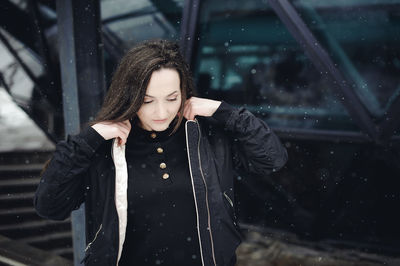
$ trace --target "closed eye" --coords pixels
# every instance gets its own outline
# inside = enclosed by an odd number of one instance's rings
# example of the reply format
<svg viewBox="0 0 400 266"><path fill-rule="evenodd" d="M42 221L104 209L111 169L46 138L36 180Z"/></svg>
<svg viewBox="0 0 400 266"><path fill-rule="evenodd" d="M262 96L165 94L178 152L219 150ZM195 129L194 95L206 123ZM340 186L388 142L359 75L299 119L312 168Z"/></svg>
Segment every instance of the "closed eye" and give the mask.
<svg viewBox="0 0 400 266"><path fill-rule="evenodd" d="M153 102L153 100L149 101L144 101L143 104L148 104ZM174 99L168 99L166 100L172 102L177 100L177 98L172 98Z"/></svg>

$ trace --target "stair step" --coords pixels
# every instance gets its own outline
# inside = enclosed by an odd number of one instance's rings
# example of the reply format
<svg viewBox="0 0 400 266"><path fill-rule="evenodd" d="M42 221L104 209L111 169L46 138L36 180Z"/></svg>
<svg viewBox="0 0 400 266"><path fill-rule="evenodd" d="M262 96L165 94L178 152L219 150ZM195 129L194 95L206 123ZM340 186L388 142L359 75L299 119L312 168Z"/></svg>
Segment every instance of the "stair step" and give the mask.
<svg viewBox="0 0 400 266"><path fill-rule="evenodd" d="M35 185L39 184L40 180L40 177L30 177L28 178L16 178L12 179L0 180L0 186L15 186L26 185L30 185L34 184Z"/></svg>
<svg viewBox="0 0 400 266"><path fill-rule="evenodd" d="M0 194L0 202L5 201L15 200L19 200L28 199L33 200L35 193L36 192L27 192L25 193L16 193Z"/></svg>
<svg viewBox="0 0 400 266"><path fill-rule="evenodd" d="M0 216L5 215L17 215L21 214L21 215L25 214L36 213L34 208L32 207L23 207L21 208L14 208L10 209L10 208L4 210L0 210Z"/></svg>
<svg viewBox="0 0 400 266"><path fill-rule="evenodd" d="M69 224L70 222L70 220L59 221L55 221L44 219L42 221L32 222L21 223L16 225L4 225L6 226L0 225L0 231L7 230L11 230L25 228L37 228L48 225L51 226L58 225L62 225Z"/></svg>
<svg viewBox="0 0 400 266"><path fill-rule="evenodd" d="M45 249L50 247L51 249L60 248L71 247L72 245L72 234L69 230L65 232L57 233L53 233L47 232L45 235L19 239L19 240L24 242L41 249Z"/></svg>
<svg viewBox="0 0 400 266"><path fill-rule="evenodd" d="M44 163L40 163L36 164L8 164L0 165L0 170L1 176L5 173L10 172L11 174L17 172L15 173L24 172L38 172L42 171L43 167L44 167Z"/></svg>
<svg viewBox="0 0 400 266"><path fill-rule="evenodd" d="M3 165L23 164L44 164L47 160L51 158L53 151L43 152L44 151L22 152L17 151L14 151L10 152L6 152L0 153L0 164Z"/></svg>
<svg viewBox="0 0 400 266"><path fill-rule="evenodd" d="M24 192L22 193L11 193L0 195L0 209L6 209L22 207L32 207L33 205L33 197L35 196L35 192Z"/></svg>
<svg viewBox="0 0 400 266"><path fill-rule="evenodd" d="M40 243L46 241L50 241L67 238L72 239L72 232L70 231L60 231L62 232L51 233L44 235L29 237L24 238L20 238L20 241L31 244L35 244Z"/></svg>
<svg viewBox="0 0 400 266"><path fill-rule="evenodd" d="M37 220L42 219L40 216L38 216L34 208L32 206L30 207L11 208L5 209L0 209L0 224L6 225L7 224L12 224Z"/></svg>
<svg viewBox="0 0 400 266"><path fill-rule="evenodd" d="M30 177L28 178L24 178L4 179L0 180L0 194L8 193L7 194L13 193L24 192L35 191L40 181L40 177Z"/></svg>
<svg viewBox="0 0 400 266"><path fill-rule="evenodd" d="M51 252L56 255L64 257L70 260L73 260L73 248L71 247L66 247L64 248L52 249Z"/></svg>
<svg viewBox="0 0 400 266"><path fill-rule="evenodd" d="M0 265L27 265L56 266L72 266L73 264L72 259L66 259L59 256L52 252L45 251L30 246L20 241L17 241L0 235L0 258L3 260L0 260ZM65 257L73 258L69 256L67 253ZM4 261L8 260L8 264Z"/></svg>
<svg viewBox="0 0 400 266"><path fill-rule="evenodd" d="M10 169L0 170L0 180L9 179L29 178L34 177L39 177L41 173L41 170L35 169L29 169L25 168L27 169Z"/></svg>
<svg viewBox="0 0 400 266"><path fill-rule="evenodd" d="M40 250L46 250L54 254L73 260L71 222L70 218L63 221L53 221L44 219L37 214L33 206L33 199L38 185L40 181L40 175L47 160L51 158L53 151L47 152L18 152L0 153L0 234L20 242L36 248Z"/></svg>
<svg viewBox="0 0 400 266"><path fill-rule="evenodd" d="M6 236L11 238L16 239L27 237L42 235L50 231L62 231L71 230L71 225L69 220L61 221L62 222L56 221L43 220L38 221L24 222L16 224L8 225L0 225L0 233Z"/></svg>

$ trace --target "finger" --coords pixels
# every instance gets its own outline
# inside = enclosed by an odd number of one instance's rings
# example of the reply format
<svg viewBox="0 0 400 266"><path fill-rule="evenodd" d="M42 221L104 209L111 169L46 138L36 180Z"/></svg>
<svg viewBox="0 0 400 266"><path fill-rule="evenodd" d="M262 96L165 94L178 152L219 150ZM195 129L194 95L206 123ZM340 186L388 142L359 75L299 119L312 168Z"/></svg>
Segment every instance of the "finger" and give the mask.
<svg viewBox="0 0 400 266"><path fill-rule="evenodd" d="M193 109L191 109L190 115L189 115L192 121L193 119L194 121L195 116L195 113Z"/></svg>
<svg viewBox="0 0 400 266"><path fill-rule="evenodd" d="M182 114L185 114L187 109L187 100L184 104L182 111Z"/></svg>
<svg viewBox="0 0 400 266"><path fill-rule="evenodd" d="M122 145L125 145L127 141L129 135L129 131L128 131L125 129L121 131L122 133L121 140L122 138Z"/></svg>
<svg viewBox="0 0 400 266"><path fill-rule="evenodd" d="M126 123L122 122L117 122L116 124L121 127L127 130L129 130L129 127Z"/></svg>
<svg viewBox="0 0 400 266"><path fill-rule="evenodd" d="M121 124L116 124L117 130L117 136L120 136L118 137L122 136L120 135L125 136L129 135L130 130L129 129L125 127L120 125Z"/></svg>
<svg viewBox="0 0 400 266"><path fill-rule="evenodd" d="M188 120L190 120L189 114L190 116L190 111L189 107L188 107L184 109L184 117Z"/></svg>
<svg viewBox="0 0 400 266"><path fill-rule="evenodd" d="M122 140L124 141L123 144L127 143L126 142L130 132L130 128L127 128L127 126L120 126L119 129L122 135Z"/></svg>
<svg viewBox="0 0 400 266"><path fill-rule="evenodd" d="M193 120L192 111L190 110L188 110L186 115L188 120Z"/></svg>
<svg viewBox="0 0 400 266"><path fill-rule="evenodd" d="M119 136L118 138L117 136L118 146L122 146L126 144L127 143L127 139L124 137Z"/></svg>
<svg viewBox="0 0 400 266"><path fill-rule="evenodd" d="M184 108L185 108L191 105L191 98L189 99L187 99L184 104Z"/></svg>
<svg viewBox="0 0 400 266"><path fill-rule="evenodd" d="M189 110L189 114L190 120L194 120L195 116L197 113L195 106L192 104L190 109Z"/></svg>
<svg viewBox="0 0 400 266"><path fill-rule="evenodd" d="M182 115L186 118L187 106L187 100L184 104L182 111Z"/></svg>
<svg viewBox="0 0 400 266"><path fill-rule="evenodd" d="M188 118L186 119L190 120L194 120L195 116L196 115L197 115L196 109L195 106L196 97L192 97L191 97L189 102L188 100L187 112L187 116Z"/></svg>
<svg viewBox="0 0 400 266"><path fill-rule="evenodd" d="M131 124L130 120L126 120L122 122L125 124L130 128L131 128Z"/></svg>
<svg viewBox="0 0 400 266"><path fill-rule="evenodd" d="M121 126L116 123L115 125L117 130L116 131L116 136L118 143L118 145L124 145L127 141L128 136L130 131L127 129Z"/></svg>

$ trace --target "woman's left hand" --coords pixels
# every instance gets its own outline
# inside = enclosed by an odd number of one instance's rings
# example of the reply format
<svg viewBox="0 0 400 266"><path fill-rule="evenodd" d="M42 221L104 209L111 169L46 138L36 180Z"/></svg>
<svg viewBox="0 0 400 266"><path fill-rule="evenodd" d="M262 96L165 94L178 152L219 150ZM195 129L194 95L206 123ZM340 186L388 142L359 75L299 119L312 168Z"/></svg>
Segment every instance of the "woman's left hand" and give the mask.
<svg viewBox="0 0 400 266"><path fill-rule="evenodd" d="M187 99L184 106L184 117L188 120L194 120L194 119L196 115L203 116L212 116L221 104L221 101L218 101L209 99L194 97L190 97L192 98Z"/></svg>

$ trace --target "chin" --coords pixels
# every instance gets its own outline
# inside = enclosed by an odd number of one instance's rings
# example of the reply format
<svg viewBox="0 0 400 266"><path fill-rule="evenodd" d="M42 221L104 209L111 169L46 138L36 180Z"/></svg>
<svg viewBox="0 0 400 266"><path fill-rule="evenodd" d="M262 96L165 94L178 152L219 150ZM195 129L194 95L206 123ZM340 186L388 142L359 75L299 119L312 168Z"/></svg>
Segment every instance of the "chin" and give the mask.
<svg viewBox="0 0 400 266"><path fill-rule="evenodd" d="M167 123L163 124L159 124L161 125L153 124L151 127L152 130L157 131L163 131L167 129L169 124Z"/></svg>

